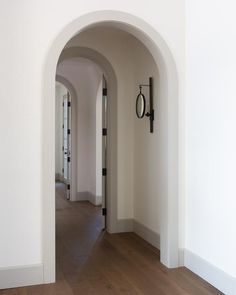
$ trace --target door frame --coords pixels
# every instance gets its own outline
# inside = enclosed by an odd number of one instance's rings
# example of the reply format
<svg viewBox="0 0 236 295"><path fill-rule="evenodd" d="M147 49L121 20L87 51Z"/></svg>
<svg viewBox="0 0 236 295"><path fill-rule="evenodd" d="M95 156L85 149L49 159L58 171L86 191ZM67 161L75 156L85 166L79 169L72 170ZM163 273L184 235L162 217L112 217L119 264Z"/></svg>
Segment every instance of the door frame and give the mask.
<svg viewBox="0 0 236 295"><path fill-rule="evenodd" d="M55 139L54 128L55 124L54 119L55 101L51 98L55 97L55 86L54 88L56 68L59 57L66 43L74 36L86 28L90 27L103 22L112 25L130 33L142 42L148 48L157 64L160 72L160 80L162 87L162 93L167 99L167 137L166 180L166 196L162 197L161 206L161 262L168 267L176 267L180 265L179 254L179 245L183 242L179 238L183 239L184 228L179 217L179 211L183 205L179 194L183 195L184 190L183 183L184 185L183 172L184 168L183 157L184 144L182 126L179 116L183 113L183 106L180 99L181 90L179 88L178 74L176 64L171 52L167 44L158 32L142 19L130 14L118 11L96 11L82 16L66 26L54 41L47 56L43 74L43 124L42 128L43 136L42 159L42 186L43 214L42 218L43 222L42 226L43 230L43 253L44 275L44 283L55 282L55 189L54 185L55 169L55 160L54 153ZM113 189L113 193L117 194L117 171L114 171L113 179L108 179L108 197L107 201L111 201L109 198L109 187ZM114 220L114 215L117 216L117 209L116 212L111 212L111 225ZM108 166L113 160L108 154ZM117 145L117 139L114 138L113 146ZM108 76L108 82L113 80ZM116 124L117 118L115 118L114 124ZM48 149L49 145L53 148Z"/></svg>
<svg viewBox="0 0 236 295"><path fill-rule="evenodd" d="M76 195L77 193L77 147L76 149L77 141L77 135L76 131L77 121L77 112L76 114L77 106L77 97L76 92L73 86L66 78L62 76L57 74L56 77L55 81L56 81L62 84L66 88L67 88L70 94L71 102L71 155L70 153L71 160L71 164L70 171L71 169L70 190L70 200L72 201L76 201L77 199Z"/></svg>

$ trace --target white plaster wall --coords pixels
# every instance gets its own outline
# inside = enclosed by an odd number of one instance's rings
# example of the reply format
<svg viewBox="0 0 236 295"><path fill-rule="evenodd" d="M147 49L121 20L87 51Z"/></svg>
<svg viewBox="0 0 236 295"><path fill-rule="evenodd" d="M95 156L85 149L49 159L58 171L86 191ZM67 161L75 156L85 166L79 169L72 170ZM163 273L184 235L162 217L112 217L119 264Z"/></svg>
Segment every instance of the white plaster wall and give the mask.
<svg viewBox="0 0 236 295"><path fill-rule="evenodd" d="M63 161L63 155L62 151L63 139L62 127L63 123L63 108L62 110L63 96L67 93L67 89L61 84L62 83L56 82L55 103L55 173L58 174L62 175Z"/></svg>
<svg viewBox="0 0 236 295"><path fill-rule="evenodd" d="M89 192L96 196L96 181L97 183L96 174L96 105L99 86L102 78L102 73L99 67L89 60L82 58L76 58L72 59L66 60L58 65L57 70L57 74L67 79L75 88L77 97L77 124L76 128L77 136L77 192Z"/></svg>
<svg viewBox="0 0 236 295"><path fill-rule="evenodd" d="M191 1L187 5L187 102L186 107L187 115L186 122L187 132L186 137L187 169L186 174L187 182L186 219L186 248L190 251L227 273L236 278L236 259L235 255L236 243L236 198L235 174L236 160L236 139L235 135L236 117L236 89L235 84L236 78L236 21L235 16L236 6L235 1Z"/></svg>
<svg viewBox="0 0 236 295"><path fill-rule="evenodd" d="M163 165L163 159L165 154L165 150L163 150L165 135L165 130L166 126L164 118L164 107L166 103L165 97L160 96L159 85L159 76L157 67L153 58L147 49L138 40L134 39L131 44L133 54L134 84L135 94L133 97L132 103L134 126L134 153L133 151L134 160L134 219L148 228L159 234L160 234L160 219L161 213L160 209L161 203L161 198L165 196L165 191L163 188L163 177L165 177L165 168ZM149 84L149 77L153 77L153 98L155 114L154 127L154 133L150 134L150 129L149 118L138 119L135 112L136 97L139 91L138 84ZM149 112L149 88L143 86L142 91L146 98L146 112Z"/></svg>
<svg viewBox="0 0 236 295"><path fill-rule="evenodd" d="M14 2L2 0L0 14L0 26L1 36L5 46L0 46L0 76L1 82L0 95L2 104L0 111L0 123L1 133L4 139L4 145L0 146L2 156L1 165L0 179L2 183L0 195L1 203L0 226L1 237L0 252L0 267L36 264L42 262L42 212L41 208L42 202L42 144L41 129L43 117L42 112L43 91L42 86L42 76L45 60L51 45L57 36L66 25L83 14L97 10L119 10L138 16L154 27L166 41L170 48L176 61L181 84L184 76L184 0L177 1L169 0L151 0L145 3L134 1L110 1L106 0L102 2L91 0L85 2L70 0L54 1L35 1L23 0L19 2ZM127 178L131 181L129 168L125 158L119 163L128 175L120 176L119 183L123 189L118 192L125 197L119 205L119 217L124 218L132 216L132 202L126 203L125 196L133 193L127 190ZM128 135L118 132L121 141L119 154L126 153L127 145L131 144L131 139L126 140ZM119 121L119 130L130 125L130 120ZM127 89L123 87L123 97L127 96ZM119 44L116 53L126 44ZM101 40L97 40L98 47ZM129 112L125 116L129 118Z"/></svg>

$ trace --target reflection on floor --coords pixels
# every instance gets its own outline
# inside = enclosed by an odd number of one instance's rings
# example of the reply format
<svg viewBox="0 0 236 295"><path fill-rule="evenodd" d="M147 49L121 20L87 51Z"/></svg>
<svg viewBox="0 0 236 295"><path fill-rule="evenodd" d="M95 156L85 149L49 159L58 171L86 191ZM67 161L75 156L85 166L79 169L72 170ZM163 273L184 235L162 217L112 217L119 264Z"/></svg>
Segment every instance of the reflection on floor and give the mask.
<svg viewBox="0 0 236 295"><path fill-rule="evenodd" d="M185 295L189 294L200 295L222 294L204 281L185 268L170 270L166 269L159 261L159 251L154 248L133 233L117 234L111 235L101 231L101 213L99 207L95 207L87 202L70 202L65 199L65 186L57 182L56 189L56 204L57 210L56 214L57 224L57 282L53 284L36 286L0 291L0 295L71 295L75 294L82 295L103 295L112 294L131 295L135 294L140 295Z"/></svg>

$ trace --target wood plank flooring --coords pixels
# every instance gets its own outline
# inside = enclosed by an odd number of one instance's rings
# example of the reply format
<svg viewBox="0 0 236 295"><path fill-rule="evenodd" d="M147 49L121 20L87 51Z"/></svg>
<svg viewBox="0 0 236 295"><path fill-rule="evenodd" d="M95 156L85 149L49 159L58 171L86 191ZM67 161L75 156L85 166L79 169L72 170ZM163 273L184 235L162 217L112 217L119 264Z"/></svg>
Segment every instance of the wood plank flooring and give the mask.
<svg viewBox="0 0 236 295"><path fill-rule="evenodd" d="M67 201L64 196L65 192L65 187L61 184L57 184L56 201L57 210L56 214L57 222L57 282L54 284L42 285L11 289L0 291L0 295L90 295L115 295L119 294L126 295L201 295L223 294L185 268L169 270L160 263L159 258L160 252L133 233L117 234L109 234L101 230L101 223L100 208L94 206L87 202L80 202L72 203Z"/></svg>

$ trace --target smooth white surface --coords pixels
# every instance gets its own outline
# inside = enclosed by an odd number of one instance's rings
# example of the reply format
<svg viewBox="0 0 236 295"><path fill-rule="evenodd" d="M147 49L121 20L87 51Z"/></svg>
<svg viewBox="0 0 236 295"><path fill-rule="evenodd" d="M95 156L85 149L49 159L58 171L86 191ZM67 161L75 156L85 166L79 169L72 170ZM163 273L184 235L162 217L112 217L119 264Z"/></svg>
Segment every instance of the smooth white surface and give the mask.
<svg viewBox="0 0 236 295"><path fill-rule="evenodd" d="M187 192L186 201L186 249L230 275L236 278L236 231L235 227L236 221L236 188L235 184L236 148L235 128L236 124L236 89L235 84L236 78L236 23L235 14L236 6L235 1L201 1L187 1L187 99L186 110L187 114L186 125L187 130L186 137L187 166L186 175Z"/></svg>
<svg viewBox="0 0 236 295"><path fill-rule="evenodd" d="M153 58L145 47L136 40L134 40L132 45L133 59L134 83L133 87L135 92L132 103L134 131L133 154L133 170L134 202L134 220L158 234L160 239L161 215L161 200L167 193L164 186L164 179L167 173L164 159L166 156L165 143L167 130L166 117L167 101L165 96L160 94L160 79L157 67ZM135 112L135 99L139 91L138 84L149 84L149 77L153 77L153 99L155 115L154 124L154 133L150 134L150 129L149 118L138 119ZM143 87L142 90L146 99L146 112L149 112L149 87Z"/></svg>
<svg viewBox="0 0 236 295"><path fill-rule="evenodd" d="M135 233L141 237L149 243L158 249L160 249L160 236L157 232L150 229L150 227L148 227L134 219L133 222L133 229L134 233Z"/></svg>
<svg viewBox="0 0 236 295"><path fill-rule="evenodd" d="M236 278L223 271L223 270L218 268L214 265L205 260L199 256L185 249L184 254L184 262L185 266L198 275L225 294L230 295L235 295L236 293Z"/></svg>
<svg viewBox="0 0 236 295"><path fill-rule="evenodd" d="M44 281L43 276L43 266L42 264L38 264L36 265L32 265L13 267L4 268L0 268L0 289L15 288L13 287L27 286L32 285L43 284Z"/></svg>

